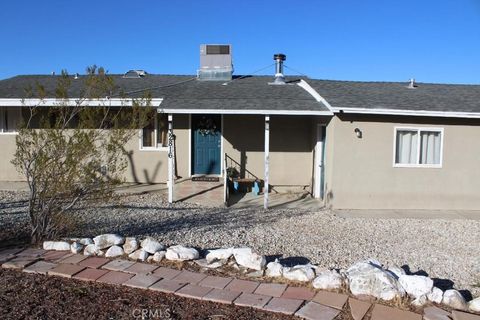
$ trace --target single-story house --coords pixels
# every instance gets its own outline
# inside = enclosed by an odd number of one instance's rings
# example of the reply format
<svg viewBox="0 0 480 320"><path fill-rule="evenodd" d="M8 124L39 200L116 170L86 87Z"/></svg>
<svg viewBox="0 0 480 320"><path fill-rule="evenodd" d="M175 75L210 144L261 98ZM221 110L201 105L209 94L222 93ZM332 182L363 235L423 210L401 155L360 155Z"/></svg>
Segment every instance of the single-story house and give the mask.
<svg viewBox="0 0 480 320"><path fill-rule="evenodd" d="M293 189L307 190L326 206L336 209L411 209L480 210L480 141L480 86L417 83L361 82L318 80L300 76L283 76L284 55L275 55L275 74L271 76L232 76L230 45L202 45L199 72L195 76L157 75L134 71L121 75L112 75L118 90L126 95L121 98L110 96L109 103L118 105L149 90L153 98L152 103L158 112L156 121L145 128L139 128L137 137L128 143L129 163L125 178L128 182L149 183L167 183L177 177L187 178L198 175L226 176L228 167L233 163L239 166L241 176L249 174L264 180L266 202L271 188L279 191ZM23 179L15 170L10 162L14 154L16 126L29 99L24 99L24 88L40 82L46 90L47 98L42 102L46 106L55 103L54 94L57 76L51 75L15 76L0 82L0 181L17 181ZM82 76L72 76L71 98L82 89ZM170 145L168 137L172 132L176 138ZM174 192L174 184L170 184L170 193Z"/></svg>

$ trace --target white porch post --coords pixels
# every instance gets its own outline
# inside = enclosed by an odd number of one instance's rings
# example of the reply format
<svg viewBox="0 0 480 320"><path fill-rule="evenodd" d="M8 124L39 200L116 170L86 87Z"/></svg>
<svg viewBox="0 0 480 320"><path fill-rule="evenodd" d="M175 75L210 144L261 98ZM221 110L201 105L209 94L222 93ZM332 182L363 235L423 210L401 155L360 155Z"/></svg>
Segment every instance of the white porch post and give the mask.
<svg viewBox="0 0 480 320"><path fill-rule="evenodd" d="M265 140L264 147L265 165L264 163L265 168L264 189L264 209L268 209L268 204L269 182L269 144L270 116L266 114L265 119Z"/></svg>
<svg viewBox="0 0 480 320"><path fill-rule="evenodd" d="M174 181L174 167L173 169L174 163L174 155L175 157L173 146L174 143L173 138L174 140L173 131L173 123L172 125L173 118L172 114L168 114L168 201L170 204L173 203Z"/></svg>

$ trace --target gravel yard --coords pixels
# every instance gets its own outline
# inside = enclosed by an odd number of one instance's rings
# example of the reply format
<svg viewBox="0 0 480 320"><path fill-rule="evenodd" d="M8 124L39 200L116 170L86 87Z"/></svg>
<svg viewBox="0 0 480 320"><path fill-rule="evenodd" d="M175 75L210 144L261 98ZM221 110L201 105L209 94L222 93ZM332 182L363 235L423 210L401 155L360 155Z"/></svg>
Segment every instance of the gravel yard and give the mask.
<svg viewBox="0 0 480 320"><path fill-rule="evenodd" d="M439 279L437 285L447 286L452 285L459 290L469 290L475 297L480 295L480 220L406 219L346 219L338 217L329 211L275 210L270 211L243 209L206 208L184 203L169 206L160 194L122 196L121 203L104 205L93 208L80 208L74 214L78 227L68 235L74 237L94 236L103 233L116 233L138 237L153 236L167 244L181 244L203 248L235 246L249 246L272 258L283 254L286 262L304 262L308 260L323 267L345 268L360 260L374 258L387 265L407 266L412 273L425 272L431 277ZM0 191L0 243L7 243L14 239L24 239L28 232L25 193Z"/></svg>

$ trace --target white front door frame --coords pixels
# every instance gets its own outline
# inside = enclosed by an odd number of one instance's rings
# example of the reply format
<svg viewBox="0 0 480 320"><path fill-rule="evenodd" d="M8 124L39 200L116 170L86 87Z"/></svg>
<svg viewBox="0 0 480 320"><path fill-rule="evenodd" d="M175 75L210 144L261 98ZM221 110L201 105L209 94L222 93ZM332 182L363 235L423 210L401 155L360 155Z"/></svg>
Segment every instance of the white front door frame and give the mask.
<svg viewBox="0 0 480 320"><path fill-rule="evenodd" d="M316 134L315 157L314 164L315 162L314 175L314 188L313 192L315 198L320 199L324 199L324 156L324 147L325 143L324 130L322 129L327 126L324 124L317 124L316 130Z"/></svg>

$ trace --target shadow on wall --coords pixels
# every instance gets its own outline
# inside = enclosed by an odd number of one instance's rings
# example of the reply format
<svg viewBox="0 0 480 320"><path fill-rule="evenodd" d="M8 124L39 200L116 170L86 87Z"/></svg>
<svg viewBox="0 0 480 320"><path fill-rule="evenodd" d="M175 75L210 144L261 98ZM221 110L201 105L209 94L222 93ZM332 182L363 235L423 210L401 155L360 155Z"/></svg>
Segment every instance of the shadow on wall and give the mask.
<svg viewBox="0 0 480 320"><path fill-rule="evenodd" d="M334 194L332 190L330 190L328 184L325 184L325 205L326 207L331 209L332 207L332 202L334 198Z"/></svg>
<svg viewBox="0 0 480 320"><path fill-rule="evenodd" d="M135 163L133 159L133 150L128 151L124 150L128 160L130 171L131 178L132 178L134 183L142 183L153 184L158 183L157 179L162 163L161 161L158 161L151 172L149 173L147 169L142 169L143 175L143 179L139 179L137 172L137 169Z"/></svg>
<svg viewBox="0 0 480 320"><path fill-rule="evenodd" d="M253 152L264 152L264 144L265 124L263 116L243 115L237 115L233 116L225 116L223 134L225 138L239 154L229 155L240 164L240 176L244 178L247 170L252 171L252 165L249 161L248 157L248 153ZM270 152L299 153L312 153L314 146L312 139L312 133L313 121L311 117L295 116L272 116L270 122ZM251 172L258 176L263 174L263 172Z"/></svg>
<svg viewBox="0 0 480 320"><path fill-rule="evenodd" d="M137 143L134 139L128 150L124 149L124 152L127 157L129 165L129 178L135 183L146 183L150 184L165 183L167 176L166 171L167 161L166 152L154 153L139 151ZM188 148L185 147L188 145L188 135L187 133L190 127L188 115L174 115L173 120L173 124L174 136L173 145L175 153L174 174L176 178L180 178L185 175L188 167ZM165 161L156 161L153 154L162 154L161 158ZM135 158L141 154L142 162L141 166ZM161 168L163 164L165 167Z"/></svg>
<svg viewBox="0 0 480 320"><path fill-rule="evenodd" d="M416 123L414 124L433 125L449 125L472 126L476 126L480 125L480 119L453 118L441 117L436 118L426 117L405 116L401 117L395 117L395 123L407 124ZM370 122L374 121L376 122L391 123L392 121L391 116L385 115L375 115L375 116L364 114L340 114L336 115L343 121L354 122Z"/></svg>

